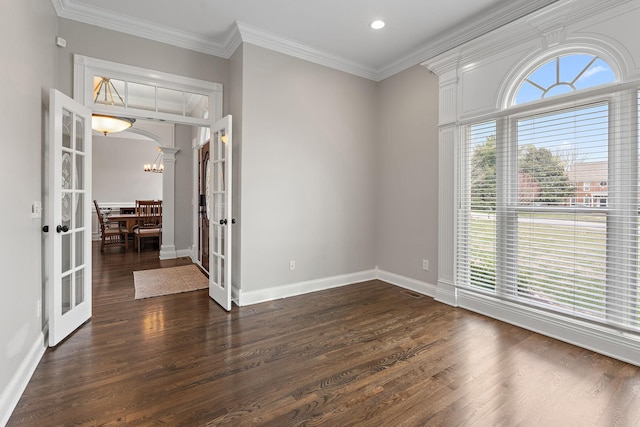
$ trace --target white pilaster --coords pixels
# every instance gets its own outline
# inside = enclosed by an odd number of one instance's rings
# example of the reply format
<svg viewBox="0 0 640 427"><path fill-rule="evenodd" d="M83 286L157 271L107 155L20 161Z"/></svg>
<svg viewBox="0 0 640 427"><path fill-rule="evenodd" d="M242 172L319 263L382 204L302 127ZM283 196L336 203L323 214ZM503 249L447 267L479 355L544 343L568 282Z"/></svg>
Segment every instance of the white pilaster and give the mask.
<svg viewBox="0 0 640 427"><path fill-rule="evenodd" d="M450 305L457 305L455 295L455 260L456 220L455 161L455 149L457 138L457 125L449 125L440 127L439 136L439 161L438 232L438 280L435 299Z"/></svg>
<svg viewBox="0 0 640 427"><path fill-rule="evenodd" d="M439 77L439 162L438 227L438 280L435 293L435 300L457 307L457 290L455 286L456 240L456 167L455 156L458 139L459 82L458 73L459 54L454 51L432 63L423 65L435 72Z"/></svg>
<svg viewBox="0 0 640 427"><path fill-rule="evenodd" d="M175 245L175 162L176 164L175 154L181 150L173 147L160 147L163 154L164 167L163 178L163 215L162 244L160 250L160 259L172 259L177 257Z"/></svg>

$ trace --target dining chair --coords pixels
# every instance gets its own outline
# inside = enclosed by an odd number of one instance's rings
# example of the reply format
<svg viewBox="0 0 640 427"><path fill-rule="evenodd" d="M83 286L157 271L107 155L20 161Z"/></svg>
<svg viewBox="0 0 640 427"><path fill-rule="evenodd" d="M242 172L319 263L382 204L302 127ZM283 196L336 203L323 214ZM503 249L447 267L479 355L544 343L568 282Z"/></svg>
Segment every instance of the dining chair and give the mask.
<svg viewBox="0 0 640 427"><path fill-rule="evenodd" d="M110 223L105 220L96 200L94 200L95 208L99 223L101 240L100 252L103 252L105 246L109 247L113 246L124 247L126 251L127 241L127 230L122 228L119 223Z"/></svg>
<svg viewBox="0 0 640 427"><path fill-rule="evenodd" d="M133 230L134 238L134 248L136 248L140 254L142 240L150 238L156 239L157 237L159 246L161 245L162 231L162 200L136 200L137 223Z"/></svg>

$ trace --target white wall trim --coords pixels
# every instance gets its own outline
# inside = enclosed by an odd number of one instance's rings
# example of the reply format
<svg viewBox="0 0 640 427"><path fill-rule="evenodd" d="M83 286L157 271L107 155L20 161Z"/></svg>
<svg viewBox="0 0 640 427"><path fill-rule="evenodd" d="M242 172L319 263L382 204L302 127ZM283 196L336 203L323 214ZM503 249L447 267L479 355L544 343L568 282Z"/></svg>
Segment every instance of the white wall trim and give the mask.
<svg viewBox="0 0 640 427"><path fill-rule="evenodd" d="M175 246L176 245L168 245L162 244L159 255L159 259L162 260L172 259L176 259L178 256Z"/></svg>
<svg viewBox="0 0 640 427"><path fill-rule="evenodd" d="M513 108L505 112L506 102L513 94L514 80L525 75L541 62L561 52L593 50L613 65L624 84L629 84L632 76L640 75L638 56L640 45L627 29L621 30L620 25L631 25L622 17L631 16L637 18L640 8L638 1L614 0L605 3L595 0L561 0L548 7L432 59L423 65L438 74L440 82L439 193L438 285L435 300L457 306L613 357L640 366L640 338L637 334L618 331L613 328L575 319L477 293L467 288L456 287L457 235L457 204L458 180L461 176L458 167L459 136L454 131L466 122L485 120L489 117L513 113ZM581 96L592 96L598 89L583 94L577 94L567 98L574 101Z"/></svg>
<svg viewBox="0 0 640 427"><path fill-rule="evenodd" d="M242 41L291 56L364 78L376 81L378 80L376 70L350 60L336 56L324 51L318 50L292 40L279 36L275 34L266 32L255 27L241 22L236 22Z"/></svg>
<svg viewBox="0 0 640 427"><path fill-rule="evenodd" d="M198 249L196 245L192 245L189 250L190 250L190 256L192 260L192 262L202 267L200 260L198 258Z"/></svg>
<svg viewBox="0 0 640 427"><path fill-rule="evenodd" d="M232 285L232 296L231 294L232 303L236 305L236 306L240 306L240 300L239 302L241 290L236 287L237 286Z"/></svg>
<svg viewBox="0 0 640 427"><path fill-rule="evenodd" d="M222 117L222 104L223 88L222 84L130 65L74 54L74 99L80 103L90 108L93 113L101 113L111 115L119 115L144 120L149 119L168 122L167 125L175 123L199 126L211 126L217 118ZM116 105L102 105L93 101L93 78L97 75L145 84L181 91L207 96L208 102L207 108L210 112L210 116L206 119L181 114L169 113ZM147 129L151 134L155 134L158 128L151 123L147 125ZM167 139L173 140L173 132ZM135 127L142 127L140 123ZM166 145L174 145L170 143Z"/></svg>
<svg viewBox="0 0 640 427"><path fill-rule="evenodd" d="M552 4L556 0L513 0L491 7L483 13L444 32L441 36L431 40L412 52L391 63L375 69L360 63L319 50L303 44L237 21L221 41L159 25L141 19L137 19L93 6L89 6L74 0L52 0L56 13L60 17L188 49L228 59L243 42L254 44L292 56L375 81L380 81L413 66L527 15Z"/></svg>
<svg viewBox="0 0 640 427"><path fill-rule="evenodd" d="M73 2L69 0L52 0L56 13L60 17L140 37L183 48L216 56L225 57L227 50L225 46L196 35L146 21L141 19L137 19L102 9L93 5L86 5L81 2Z"/></svg>
<svg viewBox="0 0 640 427"><path fill-rule="evenodd" d="M19 400L27 386L41 359L44 354L47 347L45 339L45 332L40 332L37 336L35 341L28 352L25 359L24 359L0 396L0 426L4 426L8 421Z"/></svg>
<svg viewBox="0 0 640 427"><path fill-rule="evenodd" d="M562 316L490 297L461 289L457 289L459 307L496 319L566 342L639 366L640 366L640 341L622 332L609 328L574 319L569 320Z"/></svg>
<svg viewBox="0 0 640 427"><path fill-rule="evenodd" d="M458 298L457 289L453 283L443 280L438 280L438 284L434 298L436 301L444 303L451 306L457 307L458 305L457 296Z"/></svg>
<svg viewBox="0 0 640 427"><path fill-rule="evenodd" d="M375 268L375 269L348 274L324 278L269 288L257 291L244 292L235 288L233 290L233 295L237 300L239 306L244 306L295 296L350 285L356 283L372 280L380 280L393 285L414 291L427 296L433 297L436 293L436 286L432 284Z"/></svg>
<svg viewBox="0 0 640 427"><path fill-rule="evenodd" d="M255 291L245 291L239 290L238 299L238 305L243 306L296 296L318 291L330 289L370 280L376 279L376 270L373 269L360 272L324 278L268 288Z"/></svg>
<svg viewBox="0 0 640 427"><path fill-rule="evenodd" d="M376 269L376 277L377 279L396 286L411 290L427 296L434 297L436 293L436 285L414 279L404 276L382 270Z"/></svg>
<svg viewBox="0 0 640 427"><path fill-rule="evenodd" d="M385 79L412 66L425 61L475 39L523 17L535 12L552 4L555 0L548 1L542 0L532 0L528 2L511 1L502 3L493 7L480 16L452 28L439 37L431 41L422 47L377 71L377 82Z"/></svg>

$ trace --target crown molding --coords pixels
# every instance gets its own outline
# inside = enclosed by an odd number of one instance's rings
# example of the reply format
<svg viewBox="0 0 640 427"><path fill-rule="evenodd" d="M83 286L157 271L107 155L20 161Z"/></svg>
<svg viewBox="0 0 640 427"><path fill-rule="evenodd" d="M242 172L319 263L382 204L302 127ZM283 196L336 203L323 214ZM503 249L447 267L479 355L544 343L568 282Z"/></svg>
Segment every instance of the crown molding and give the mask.
<svg viewBox="0 0 640 427"><path fill-rule="evenodd" d="M375 80L377 76L376 70L320 50L318 50L292 40L281 37L275 34L266 32L256 27L240 22L236 22L237 27L243 42L252 44L272 50L295 57L368 79Z"/></svg>
<svg viewBox="0 0 640 427"><path fill-rule="evenodd" d="M64 18L136 36L187 49L220 57L228 58L226 46L192 34L139 19L133 19L125 15L115 13L94 7L89 7L79 2L72 2L68 0L51 0L58 16Z"/></svg>
<svg viewBox="0 0 640 427"><path fill-rule="evenodd" d="M608 0L604 3L600 0L557 0L550 5L528 14L516 20L502 26L489 33L473 38L463 45L458 46L426 60L421 64L438 75L459 66L460 57L464 57L464 63L469 64L483 60L490 56L510 49L532 40L538 40L539 47L554 47L563 42L566 36L566 27L590 18L599 20L602 13L620 13L616 8L625 4L634 7L635 0Z"/></svg>
<svg viewBox="0 0 640 427"><path fill-rule="evenodd" d="M236 22L232 27L227 36L225 42L225 58L230 58L234 54L237 49L243 42L241 33Z"/></svg>
<svg viewBox="0 0 640 427"><path fill-rule="evenodd" d="M396 61L379 69L375 69L345 58L340 57L321 50L315 49L295 41L238 21L229 31L223 43L218 43L209 39L137 19L133 19L125 15L109 12L103 9L88 6L72 0L51 0L58 16L77 21L216 56L229 59L242 43L249 43L354 75L376 81L381 81L395 74L432 58L554 3L559 0L515 0L504 2L489 9L483 14L465 22Z"/></svg>
<svg viewBox="0 0 640 427"><path fill-rule="evenodd" d="M519 1L504 2L489 9L483 14L465 22L395 62L379 70L377 80L380 81L408 68L433 58L488 33L546 7L559 0L525 0Z"/></svg>

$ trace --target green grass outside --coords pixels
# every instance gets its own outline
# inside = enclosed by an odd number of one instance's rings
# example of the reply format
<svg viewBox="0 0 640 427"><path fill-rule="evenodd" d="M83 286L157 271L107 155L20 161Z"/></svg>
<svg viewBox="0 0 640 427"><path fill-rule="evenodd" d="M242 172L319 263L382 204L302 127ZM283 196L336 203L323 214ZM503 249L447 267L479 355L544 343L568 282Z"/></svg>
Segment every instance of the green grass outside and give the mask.
<svg viewBox="0 0 640 427"><path fill-rule="evenodd" d="M558 307L604 318L606 301L606 251L605 247L606 231L604 227L577 226L574 233L574 225L532 224L528 222L518 222L518 263L516 283L518 294ZM491 290L495 288L495 238L488 237L496 235L494 215L487 216L485 212L474 212L470 219L471 253L471 279L475 286ZM588 261L577 266L572 257L565 254L574 244ZM598 215L583 215L579 220L587 223L600 224L606 221L605 214ZM557 219L559 215L537 214L521 214L521 217L540 219ZM543 249L529 255L526 248L532 246ZM557 245L559 236L563 236L561 245ZM577 218L572 215L566 218L573 220ZM576 281L580 282L582 286L576 286Z"/></svg>

